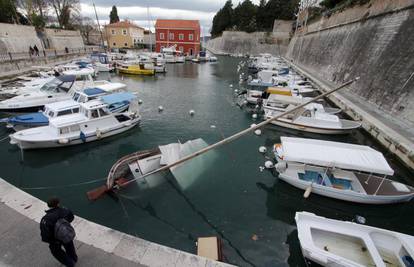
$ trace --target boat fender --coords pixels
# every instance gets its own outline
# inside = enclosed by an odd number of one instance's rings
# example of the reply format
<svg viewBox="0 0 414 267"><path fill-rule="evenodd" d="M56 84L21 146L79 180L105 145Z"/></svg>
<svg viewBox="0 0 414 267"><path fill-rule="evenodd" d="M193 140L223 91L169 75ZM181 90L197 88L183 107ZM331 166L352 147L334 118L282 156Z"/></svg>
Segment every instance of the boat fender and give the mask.
<svg viewBox="0 0 414 267"><path fill-rule="evenodd" d="M273 162L269 160L270 161L266 161L265 164L264 164L267 169L270 169L274 167L274 166Z"/></svg>
<svg viewBox="0 0 414 267"><path fill-rule="evenodd" d="M280 173L280 172L284 172L287 168L287 163L285 161L282 161L278 162L275 166L276 170Z"/></svg>
<svg viewBox="0 0 414 267"><path fill-rule="evenodd" d="M256 129L254 133L258 136L260 136L262 132L260 131L262 130L258 129L257 130Z"/></svg>
<svg viewBox="0 0 414 267"><path fill-rule="evenodd" d="M96 130L96 135L99 140L102 136L102 133L100 129L98 127Z"/></svg>
<svg viewBox="0 0 414 267"><path fill-rule="evenodd" d="M310 187L307 187L303 195L303 196L306 200L310 195L312 191L312 185L308 186Z"/></svg>
<svg viewBox="0 0 414 267"><path fill-rule="evenodd" d="M65 144L69 143L69 139L65 138L61 138L63 139L59 139L58 142L60 144Z"/></svg>
<svg viewBox="0 0 414 267"><path fill-rule="evenodd" d="M266 153L267 152L267 148L264 146L260 146L259 148L259 152L262 153Z"/></svg>
<svg viewBox="0 0 414 267"><path fill-rule="evenodd" d="M84 134L81 130L80 135L80 140L81 138L82 142L86 142L87 136L86 138L85 132Z"/></svg>

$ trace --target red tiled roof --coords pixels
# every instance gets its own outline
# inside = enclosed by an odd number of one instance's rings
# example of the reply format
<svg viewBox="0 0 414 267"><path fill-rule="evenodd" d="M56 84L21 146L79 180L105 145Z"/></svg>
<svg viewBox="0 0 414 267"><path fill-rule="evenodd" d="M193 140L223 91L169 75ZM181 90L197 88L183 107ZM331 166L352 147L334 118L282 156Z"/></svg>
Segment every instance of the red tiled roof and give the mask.
<svg viewBox="0 0 414 267"><path fill-rule="evenodd" d="M138 26L133 23L129 21L125 20L126 21L121 21L114 23L106 25L104 26L107 27L118 27L127 28L131 27L143 29L142 27Z"/></svg>
<svg viewBox="0 0 414 267"><path fill-rule="evenodd" d="M200 26L199 21L197 20L177 20L161 19L157 19L155 26L157 28L199 28Z"/></svg>

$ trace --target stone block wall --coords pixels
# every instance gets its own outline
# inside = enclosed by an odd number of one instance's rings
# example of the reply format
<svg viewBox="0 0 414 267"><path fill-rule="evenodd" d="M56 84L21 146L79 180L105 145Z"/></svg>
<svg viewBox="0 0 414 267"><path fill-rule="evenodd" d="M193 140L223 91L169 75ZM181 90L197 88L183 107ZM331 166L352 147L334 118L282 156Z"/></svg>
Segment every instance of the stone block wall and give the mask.
<svg viewBox="0 0 414 267"><path fill-rule="evenodd" d="M33 26L25 26L21 25L13 24L0 23L0 53L16 53L25 52L29 53L29 46L33 46L36 45L41 51L43 48L43 46L40 39L39 39Z"/></svg>
<svg viewBox="0 0 414 267"><path fill-rule="evenodd" d="M46 45L49 49L59 50L63 50L67 47L68 49L72 49L83 48L84 44L83 40L79 31L73 31L57 29L45 29L44 31L44 35L46 39L45 41Z"/></svg>

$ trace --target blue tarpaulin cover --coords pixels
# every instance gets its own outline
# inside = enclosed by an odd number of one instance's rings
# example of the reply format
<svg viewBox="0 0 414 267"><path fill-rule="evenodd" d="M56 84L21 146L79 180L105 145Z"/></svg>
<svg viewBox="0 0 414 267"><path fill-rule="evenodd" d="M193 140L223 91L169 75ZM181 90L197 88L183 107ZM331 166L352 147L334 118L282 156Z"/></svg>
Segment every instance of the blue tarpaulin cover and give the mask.
<svg viewBox="0 0 414 267"><path fill-rule="evenodd" d="M91 96L99 94L103 94L107 92L99 88L88 88L83 91L86 95Z"/></svg>
<svg viewBox="0 0 414 267"><path fill-rule="evenodd" d="M133 94L129 92L122 92L120 93L116 93L108 95L106 95L101 98L106 104L110 105L116 103L125 101L129 101L137 97Z"/></svg>
<svg viewBox="0 0 414 267"><path fill-rule="evenodd" d="M9 118L7 122L14 124L46 124L49 122L47 117L42 113L40 112L36 112L38 113L33 113L22 115L17 116Z"/></svg>

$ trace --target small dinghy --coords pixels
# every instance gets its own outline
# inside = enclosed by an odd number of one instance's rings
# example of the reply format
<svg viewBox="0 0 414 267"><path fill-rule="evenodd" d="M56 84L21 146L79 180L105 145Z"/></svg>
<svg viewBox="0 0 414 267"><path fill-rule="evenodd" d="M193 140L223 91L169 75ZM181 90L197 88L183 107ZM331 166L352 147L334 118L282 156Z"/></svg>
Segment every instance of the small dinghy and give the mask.
<svg viewBox="0 0 414 267"><path fill-rule="evenodd" d="M75 145L98 140L124 132L139 124L141 117L138 112L138 102L135 95L128 93L118 93L114 95L103 96L102 99L93 100L85 103L81 103L79 112L63 116L59 116L49 121L49 125L40 127L23 130L10 135L10 143L17 145L22 149L33 149L68 146ZM112 113L109 109L111 105L115 103L114 101L121 102L128 96L130 103L127 110L121 113Z"/></svg>
<svg viewBox="0 0 414 267"><path fill-rule="evenodd" d="M292 185L305 191L305 197L312 193L347 201L368 204L386 204L404 202L410 201L414 196L414 187L385 178L389 175L391 176L395 173L388 164L382 153L366 146L327 141L300 138L286 137L281 137L281 144L274 145L274 152L277 160L276 169L279 173L279 178Z"/></svg>
<svg viewBox="0 0 414 267"><path fill-rule="evenodd" d="M405 234L346 221L342 221L330 219L306 212L297 212L295 217L301 249L304 257L323 266L348 267L374 266L381 267L410 267L414 266L414 237Z"/></svg>

